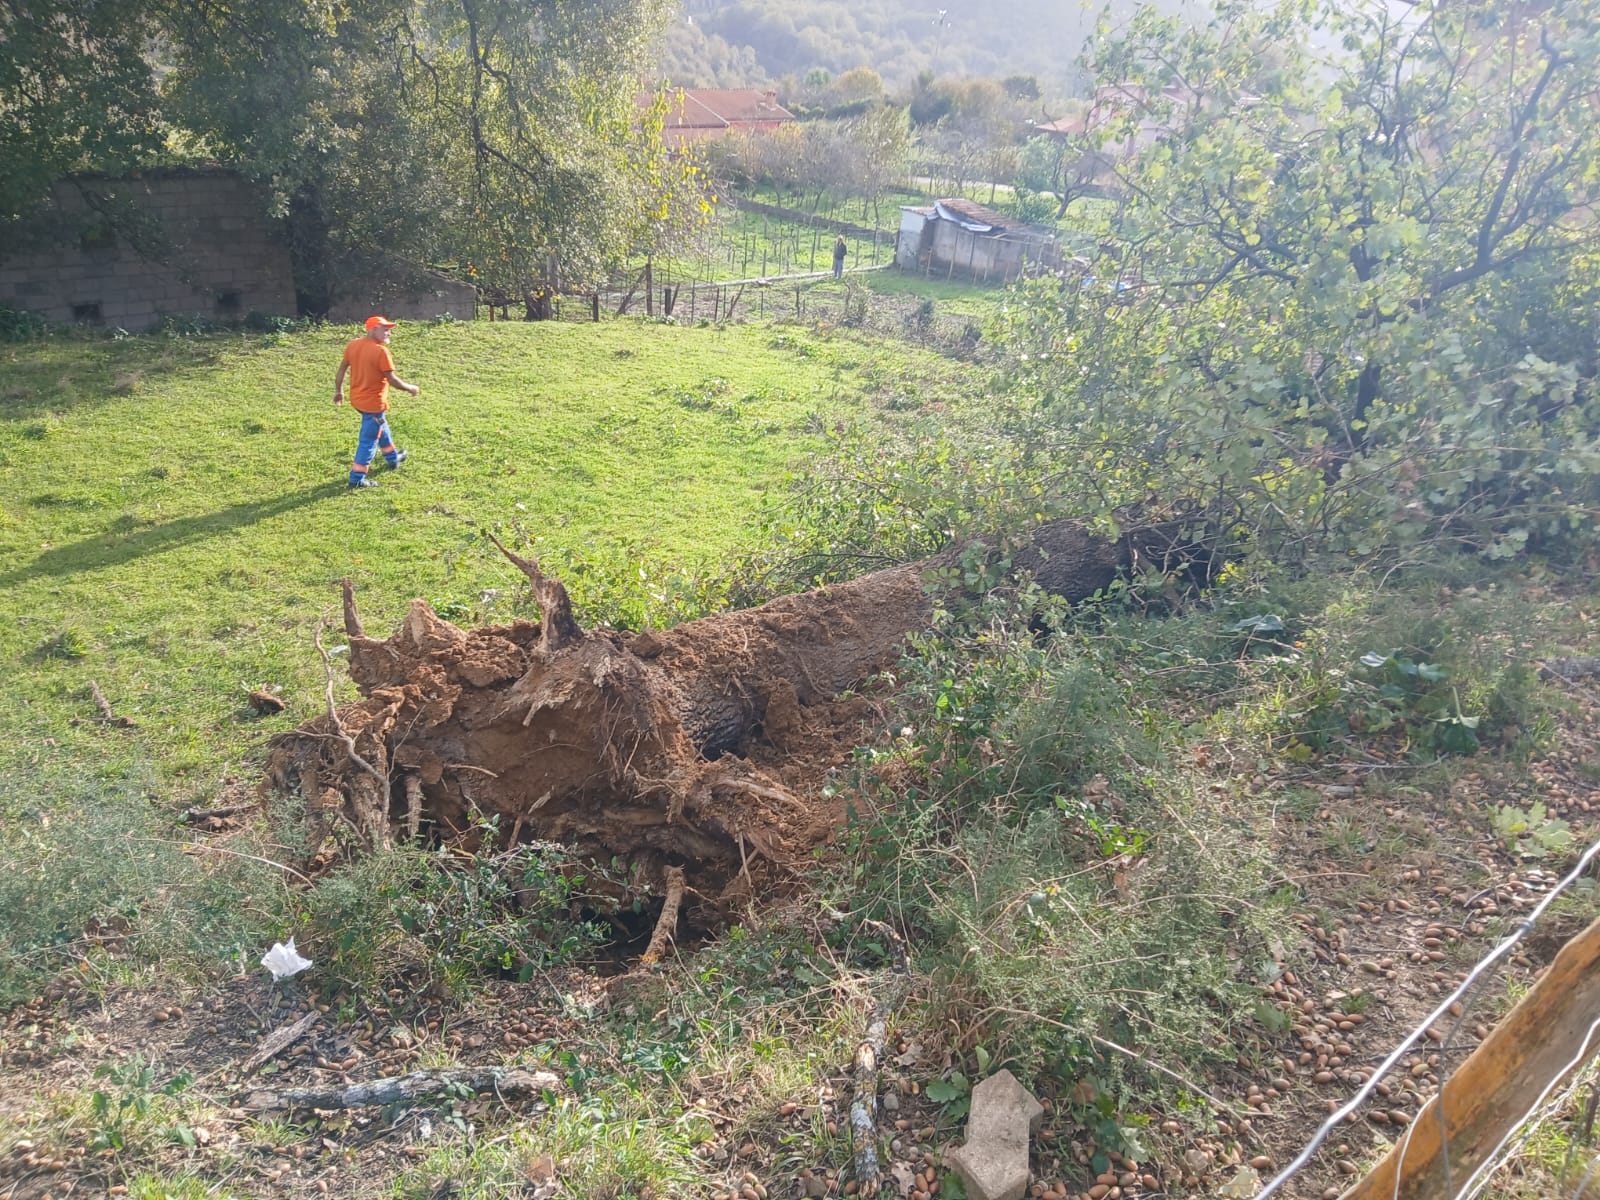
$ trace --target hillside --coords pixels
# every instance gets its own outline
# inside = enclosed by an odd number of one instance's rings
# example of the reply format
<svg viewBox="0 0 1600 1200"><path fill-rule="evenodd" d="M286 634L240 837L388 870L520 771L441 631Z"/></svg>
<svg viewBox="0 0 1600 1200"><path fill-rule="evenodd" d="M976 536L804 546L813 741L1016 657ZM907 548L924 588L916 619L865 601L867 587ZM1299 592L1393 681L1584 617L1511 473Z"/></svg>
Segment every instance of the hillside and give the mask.
<svg viewBox="0 0 1600 1200"><path fill-rule="evenodd" d="M782 783L747 797L837 818L834 836L775 876L764 839L736 847L760 894L708 929L691 894L678 947L654 966L638 956L662 902L605 903L637 877L638 860L586 858L540 839L492 847L428 836L367 855L346 826L314 839L292 795L256 792L269 737L313 720L381 655L407 652L413 596L501 651L536 629L515 572L476 532L522 533L575 590L585 655L625 645L657 662L683 661L690 637L732 659L761 637L749 614L677 623L720 604L717 557L800 543L800 516L843 534L910 501L939 529L993 488L952 444L995 437L985 369L849 332L796 324L686 328L630 318L598 325L404 325L396 356L425 392L396 406L396 433L414 457L373 496L343 492L349 421L324 399L340 331L43 341L0 349L11 374L0 417L0 591L11 613L0 781L0 1188L19 1199L90 1192L151 1200L273 1196L739 1200L862 1194L847 1069L870 1013L895 1002L880 1137L885 1168L917 1200L962 1194L947 1156L961 1138L973 1081L1003 1063L1049 1104L1028 1168L1034 1197L1127 1197L1236 1195L1288 1162L1334 1105L1368 1082L1381 1089L1284 1195L1329 1196L1412 1122L1442 1077L1596 908L1592 892L1575 894L1466 1000L1471 1012L1384 1078L1371 1067L1547 894L1600 813L1590 750L1600 724L1594 662L1594 566L1497 568L1459 558L1377 576L1354 568L1245 574L1170 605L1129 592L1041 630L1026 599L1004 589L952 609L890 674L788 716L703 768L715 783L770 770ZM341 574L353 576L371 639L323 628ZM270 942L293 934L312 969L274 984L256 964ZM458 1071L441 1095L379 1111L376 1087ZM120 454L73 478L58 469L70 436ZM223 393L239 416L230 454L208 437ZM493 768L454 761L478 800L490 798ZM288 711L264 716L243 703L250 686L276 691ZM1556 1194L1526 1160L1534 1191L1492 1190L1492 1200ZM797 461L784 520L761 526ZM884 966L903 935L908 981ZM456 636L423 608L437 650ZM572 734L612 732L620 708ZM408 720L396 753L426 735Z"/></svg>
<svg viewBox="0 0 1600 1200"><path fill-rule="evenodd" d="M1048 93L1070 91L1076 77L1074 63L1103 6L1079 0L997 0L992 4L949 7L909 0L867 0L854 6L827 0L782 4L771 0L690 0L669 30L660 51L662 72L672 82L686 86L747 86L821 69L836 73L866 64L879 72L891 88L908 84L924 71L943 76L1036 75ZM1162 7L1194 7L1179 0L1163 0ZM1111 7L1132 12L1126 0Z"/></svg>

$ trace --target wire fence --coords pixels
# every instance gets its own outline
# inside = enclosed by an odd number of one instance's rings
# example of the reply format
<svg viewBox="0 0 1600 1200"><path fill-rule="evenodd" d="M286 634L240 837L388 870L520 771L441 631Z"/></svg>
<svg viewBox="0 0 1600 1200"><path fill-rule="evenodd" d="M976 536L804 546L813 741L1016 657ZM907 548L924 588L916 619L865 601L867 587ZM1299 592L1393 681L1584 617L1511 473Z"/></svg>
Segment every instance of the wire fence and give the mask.
<svg viewBox="0 0 1600 1200"><path fill-rule="evenodd" d="M842 287L822 289L815 284L830 278L830 272L712 282L660 282L651 271L614 275L599 291L557 294L549 298L548 319L581 323L644 316L679 325L704 325L755 320L786 321L862 330L964 359L980 358L987 352L981 319L968 313L941 311L939 301L914 295L886 295L874 291L856 275L846 271ZM505 297L485 296L479 306L486 319L521 319L522 304Z"/></svg>
<svg viewBox="0 0 1600 1200"><path fill-rule="evenodd" d="M1337 1188L1302 1190L1298 1181L1344 1124L1355 1120L1365 1105L1371 1118L1404 1126L1390 1152L1345 1194L1347 1200L1472 1200L1486 1194L1600 1197L1600 1161L1590 1148L1600 1084L1593 1058L1600 1039L1600 923L1566 946L1538 983L1470 1058L1462 1055L1473 1018L1495 980L1494 967L1511 959L1558 899L1575 888L1600 855L1597 841L1558 882L1542 872L1472 897L1471 906L1533 904L1530 911L1382 1061L1348 1101L1336 1108L1300 1152L1259 1191L1257 1200L1278 1195L1339 1195ZM1419 1065L1438 1068L1439 1090L1424 1099L1415 1080ZM1398 1099L1416 1114L1392 1107ZM1452 1072L1447 1064L1465 1058Z"/></svg>

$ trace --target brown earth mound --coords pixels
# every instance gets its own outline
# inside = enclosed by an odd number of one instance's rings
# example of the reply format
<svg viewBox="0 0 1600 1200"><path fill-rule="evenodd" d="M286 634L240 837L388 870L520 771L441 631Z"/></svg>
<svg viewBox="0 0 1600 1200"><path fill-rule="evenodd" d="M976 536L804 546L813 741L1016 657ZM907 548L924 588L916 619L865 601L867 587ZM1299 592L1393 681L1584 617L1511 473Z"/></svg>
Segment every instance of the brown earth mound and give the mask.
<svg viewBox="0 0 1600 1200"><path fill-rule="evenodd" d="M826 839L841 814L820 796L822 776L853 747L873 709L861 697L837 698L896 660L906 634L928 626L936 599L947 603L965 590L961 563L973 561L970 546L830 587L636 636L582 629L573 618L566 590L532 563L500 547L528 576L545 619L465 631L444 620L420 599L388 639L369 638L361 626L348 580L344 586L345 627L350 639L350 674L364 698L329 714L275 740L268 771L274 785L305 797L315 848L341 812L369 845L386 845L396 828L415 834L424 822L442 840L470 845L483 838L481 817L493 817L502 840L552 840L599 861L624 863L639 889L657 892L681 868L701 921L759 889ZM1012 561L1044 587L1073 601L1088 597L1166 545L1159 532L1105 541L1068 522L1041 525Z"/></svg>

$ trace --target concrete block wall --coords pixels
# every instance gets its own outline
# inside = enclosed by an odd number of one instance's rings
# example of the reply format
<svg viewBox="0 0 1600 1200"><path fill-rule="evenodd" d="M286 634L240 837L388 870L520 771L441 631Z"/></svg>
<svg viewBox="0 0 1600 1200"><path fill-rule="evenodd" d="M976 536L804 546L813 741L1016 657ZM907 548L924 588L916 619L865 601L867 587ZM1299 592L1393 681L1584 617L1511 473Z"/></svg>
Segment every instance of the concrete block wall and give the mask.
<svg viewBox="0 0 1600 1200"><path fill-rule="evenodd" d="M60 229L0 262L0 305L34 312L57 324L84 323L133 331L155 326L165 317L201 317L214 320L242 319L250 313L293 316L296 306L289 255L281 226L266 215L264 198L256 187L232 172L216 169L174 169L121 179L87 179L56 185L52 203ZM82 238L77 231L96 226L95 215L80 189L91 189L121 211L136 213L148 234L138 247L125 235Z"/></svg>
<svg viewBox="0 0 1600 1200"><path fill-rule="evenodd" d="M329 322L359 324L369 315L380 314L395 320L419 320L436 318L447 313L458 320L469 320L475 317L478 290L472 285L431 271L400 272L408 277L401 281L374 279L349 281L341 285L328 314Z"/></svg>

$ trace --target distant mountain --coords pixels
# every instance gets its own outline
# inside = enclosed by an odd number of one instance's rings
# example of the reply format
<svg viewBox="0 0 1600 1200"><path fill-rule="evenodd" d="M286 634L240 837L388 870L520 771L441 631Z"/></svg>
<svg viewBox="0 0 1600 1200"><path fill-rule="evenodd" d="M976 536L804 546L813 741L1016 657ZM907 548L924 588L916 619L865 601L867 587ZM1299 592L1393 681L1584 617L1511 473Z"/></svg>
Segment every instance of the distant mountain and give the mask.
<svg viewBox="0 0 1600 1200"><path fill-rule="evenodd" d="M926 70L940 77L1034 75L1047 92L1060 95L1075 89L1074 63L1104 4L1087 0L863 0L688 0L662 42L660 60L663 76L681 86L752 86L823 69L835 74L864 65L877 71L891 89L905 86ZM1161 8L1195 7L1195 0L1162 0ZM1116 0L1116 7L1130 13L1137 5L1129 0Z"/></svg>

